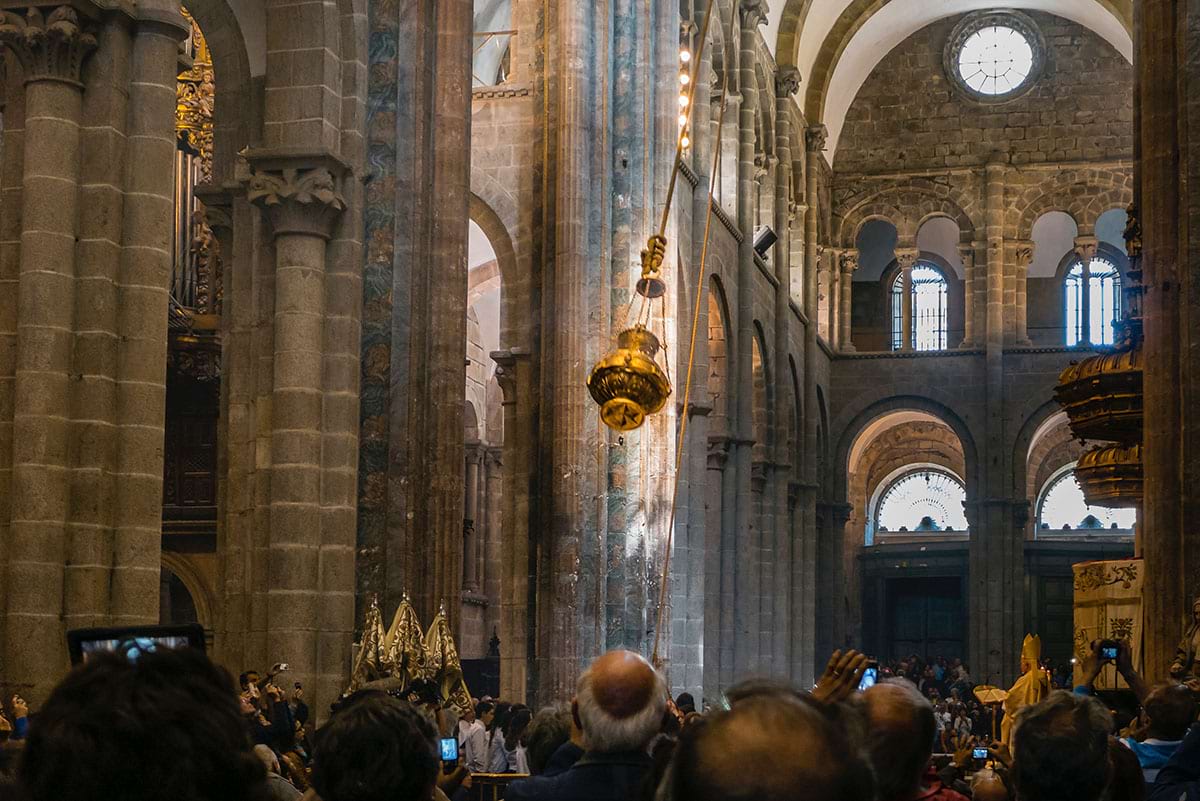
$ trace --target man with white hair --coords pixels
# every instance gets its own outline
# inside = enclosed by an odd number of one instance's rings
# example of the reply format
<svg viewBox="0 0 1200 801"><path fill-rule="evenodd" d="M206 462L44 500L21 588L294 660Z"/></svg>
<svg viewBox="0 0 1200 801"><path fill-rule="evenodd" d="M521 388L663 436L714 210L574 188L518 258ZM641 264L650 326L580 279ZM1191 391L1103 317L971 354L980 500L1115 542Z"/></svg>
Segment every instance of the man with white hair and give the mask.
<svg viewBox="0 0 1200 801"><path fill-rule="evenodd" d="M639 795L652 770L652 762L647 752L648 745L660 730L666 706L667 692L663 679L644 658L632 652L617 649L600 656L580 678L571 713L582 734L585 754L570 770L553 777L537 777L512 783L505 793L506 801L626 801Z"/></svg>
<svg viewBox="0 0 1200 801"><path fill-rule="evenodd" d="M263 764L267 772L267 798L271 801L294 801L303 795L289 782L281 774L279 763L276 755L268 746L260 744L254 747L254 753Z"/></svg>

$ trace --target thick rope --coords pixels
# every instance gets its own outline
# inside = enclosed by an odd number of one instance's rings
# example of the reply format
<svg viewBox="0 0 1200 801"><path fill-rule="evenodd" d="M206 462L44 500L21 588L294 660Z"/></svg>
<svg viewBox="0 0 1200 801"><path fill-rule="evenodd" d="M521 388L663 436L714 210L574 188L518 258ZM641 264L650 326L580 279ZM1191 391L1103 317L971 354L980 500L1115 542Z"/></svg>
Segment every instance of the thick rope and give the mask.
<svg viewBox="0 0 1200 801"><path fill-rule="evenodd" d="M686 440L697 337L701 307L705 294L704 290L707 258L713 212L715 186L719 172L721 156L721 137L727 104L727 94L724 86L714 146L713 166L707 196L707 208L701 252L695 283L695 300L691 331L681 417L676 454L673 488L663 566L652 657L652 664L659 665L659 650L666 609L666 599L681 471L682 458ZM707 16L704 27L707 31Z"/></svg>

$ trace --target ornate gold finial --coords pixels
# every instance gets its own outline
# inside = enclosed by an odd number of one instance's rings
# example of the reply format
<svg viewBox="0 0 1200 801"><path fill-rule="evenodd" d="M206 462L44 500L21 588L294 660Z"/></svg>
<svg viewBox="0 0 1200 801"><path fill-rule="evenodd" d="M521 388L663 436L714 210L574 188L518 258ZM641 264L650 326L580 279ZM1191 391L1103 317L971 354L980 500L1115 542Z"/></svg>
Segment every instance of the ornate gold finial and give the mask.
<svg viewBox="0 0 1200 801"><path fill-rule="evenodd" d="M666 285L660 276L662 263L665 257L667 243L665 238L656 234L649 238L646 249L641 251L642 276L637 285L638 294L651 299L661 297L666 291Z"/></svg>
<svg viewBox="0 0 1200 801"><path fill-rule="evenodd" d="M190 152L198 158L200 172L196 183L211 183L213 164L213 116L215 92L215 74L211 55L205 38L199 26L184 7L180 10L191 26L191 35L183 46L192 60L192 67L177 76L176 132L179 142Z"/></svg>

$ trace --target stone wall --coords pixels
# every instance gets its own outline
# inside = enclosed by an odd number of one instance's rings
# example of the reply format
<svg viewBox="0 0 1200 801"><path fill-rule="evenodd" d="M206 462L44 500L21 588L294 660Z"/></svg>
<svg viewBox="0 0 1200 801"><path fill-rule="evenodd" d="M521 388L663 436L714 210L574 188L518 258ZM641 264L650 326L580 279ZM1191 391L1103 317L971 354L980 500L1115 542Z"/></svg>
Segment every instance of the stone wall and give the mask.
<svg viewBox="0 0 1200 801"><path fill-rule="evenodd" d="M848 112L835 163L838 171L875 172L982 165L998 147L1012 153L1012 163L1095 160L1128 158L1132 151L1132 92L1114 89L1131 86L1132 66L1101 37L1076 23L1035 11L1029 14L1046 38L1047 56L1044 74L1025 95L1003 104L986 104L967 99L946 76L942 63L944 43L961 17L948 18L922 29L882 59L863 85Z"/></svg>

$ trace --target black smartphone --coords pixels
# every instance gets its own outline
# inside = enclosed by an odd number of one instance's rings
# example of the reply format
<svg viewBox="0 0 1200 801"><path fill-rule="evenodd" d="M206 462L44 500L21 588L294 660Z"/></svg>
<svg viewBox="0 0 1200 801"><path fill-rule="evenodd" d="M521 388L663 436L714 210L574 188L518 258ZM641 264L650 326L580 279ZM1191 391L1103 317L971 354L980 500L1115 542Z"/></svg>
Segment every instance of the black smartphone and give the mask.
<svg viewBox="0 0 1200 801"><path fill-rule="evenodd" d="M989 757L989 752L987 746L977 746L973 748L972 755L973 759L981 761L986 761Z"/></svg>
<svg viewBox="0 0 1200 801"><path fill-rule="evenodd" d="M1116 641L1110 640L1103 640L1100 645L1100 655L1101 659L1109 661L1114 661L1118 658L1119 650L1119 645Z"/></svg>
<svg viewBox="0 0 1200 801"><path fill-rule="evenodd" d="M440 738L440 756L443 767L447 772L457 768L459 756L458 753L458 742L456 738Z"/></svg>
<svg viewBox="0 0 1200 801"><path fill-rule="evenodd" d="M77 629L67 632L68 649L72 664L77 665L87 661L90 656L102 652L115 652L124 654L129 661L136 661L141 654L153 652L162 648L196 648L203 652L205 648L204 629L198 624Z"/></svg>

